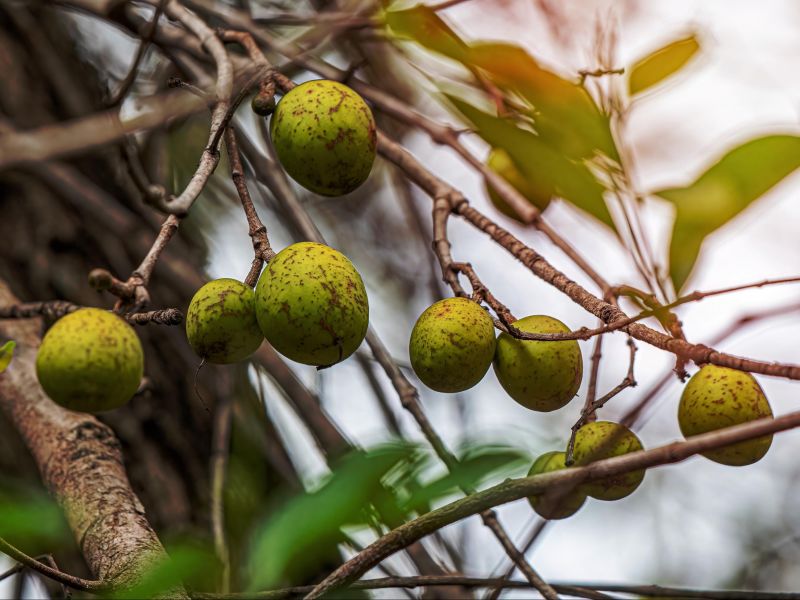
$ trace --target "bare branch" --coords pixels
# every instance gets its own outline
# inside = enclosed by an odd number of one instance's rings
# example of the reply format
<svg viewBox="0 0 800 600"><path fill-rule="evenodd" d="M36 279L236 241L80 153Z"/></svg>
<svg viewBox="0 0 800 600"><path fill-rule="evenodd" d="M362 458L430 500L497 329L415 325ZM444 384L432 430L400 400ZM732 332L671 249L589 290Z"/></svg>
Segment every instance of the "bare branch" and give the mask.
<svg viewBox="0 0 800 600"><path fill-rule="evenodd" d="M234 129L228 126L225 136L226 147L230 165L231 175L245 213L254 251L254 257L251 268L244 282L251 287L255 286L264 263L269 261L275 254L271 247L268 237L266 227L260 219L254 206L246 183L245 177Z"/></svg>
<svg viewBox="0 0 800 600"><path fill-rule="evenodd" d="M18 304L0 307L0 319L13 319L43 317L49 320L55 320L84 307L67 301L54 300ZM131 324L144 325L148 324L173 325L178 325L184 322L184 314L176 308L168 308L151 311L125 314L120 316Z"/></svg>
<svg viewBox="0 0 800 600"><path fill-rule="evenodd" d="M155 35L161 15L168 0L160 0L154 11L152 19L144 32L139 44L137 52L126 76L122 81L118 89L109 102L109 106L115 106L123 100L136 78L140 64Z"/></svg>

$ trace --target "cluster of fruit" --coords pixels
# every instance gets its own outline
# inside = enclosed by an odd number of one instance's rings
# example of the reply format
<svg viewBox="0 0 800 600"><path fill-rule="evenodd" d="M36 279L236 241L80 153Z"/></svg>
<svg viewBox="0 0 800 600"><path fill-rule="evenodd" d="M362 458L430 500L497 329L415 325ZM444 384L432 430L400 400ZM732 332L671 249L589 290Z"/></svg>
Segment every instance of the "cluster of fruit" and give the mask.
<svg viewBox="0 0 800 600"><path fill-rule="evenodd" d="M187 314L186 331L191 346L206 362L233 363L251 356L265 337L277 350L292 360L310 365L329 366L345 359L359 347L368 327L368 299L360 275L346 257L323 244L299 243L282 250L269 264L254 291L238 280L223 278L205 284L193 297ZM349 87L330 80L316 80L297 86L286 94L276 108L273 96L260 93L253 98L253 110L262 115L272 114L270 132L273 144L284 169L301 185L322 195L341 195L353 191L367 179L376 156L377 136L374 118L366 102ZM42 387L54 401L72 410L96 412L114 409L126 403L136 393L143 375L144 360L141 344L134 330L122 319L111 312L87 307L63 317L46 333L37 358L37 374Z"/></svg>
<svg viewBox="0 0 800 600"><path fill-rule="evenodd" d="M449 298L435 303L422 313L415 325L410 338L409 351L413 369L423 383L436 391L452 393L466 390L477 384L492 365L502 387L514 401L533 411L548 412L563 408L576 394L582 381L582 354L575 340L543 341L517 339L505 331L495 338L493 319L480 305L466 298ZM678 420L682 433L687 437L773 415L771 409L758 383L749 373L713 365L704 365L687 383L679 403ZM597 420L583 425L575 434L571 465L567 465L567 453L562 451L547 452L536 459L528 475L550 472L642 450L642 442L623 424ZM635 471L529 499L536 512L548 519L566 518L577 512L588 496L603 500L618 500L631 494L643 480L645 471ZM761 459L770 447L772 435L704 452L707 458L726 465L739 466L751 464ZM566 324L549 316L535 315L515 321L515 328L528 333L562 333L570 331Z"/></svg>
<svg viewBox="0 0 800 600"><path fill-rule="evenodd" d="M367 293L359 273L344 255L322 243L303 242L290 245L275 256L261 275L255 291L238 280L225 278L208 282L196 292L187 311L186 331L190 346L207 362L223 364L244 360L256 351L265 337L283 355L302 364L329 366L344 360L358 348L366 334L369 318ZM143 372L143 352L138 336L124 320L111 312L95 308L82 308L60 319L44 336L37 358L37 371L40 384L53 400L71 410L98 412L114 409L126 403L137 391Z"/></svg>
<svg viewBox="0 0 800 600"><path fill-rule="evenodd" d="M224 364L244 360L256 351L265 337L280 354L300 363L327 368L354 353L366 335L369 322L368 296L358 271L344 255L322 244L302 241L285 248L269 262L254 290L238 280L225 278L209 282L196 292L187 311L186 332L190 345L205 361ZM510 397L529 410L548 412L562 408L575 397L582 381L583 360L576 340L546 341L521 340L504 331L496 338L492 317L478 304L466 298L450 298L434 303L419 317L410 336L409 351L413 369L424 385L441 392L460 392L477 385L492 364L498 380ZM295 87L275 106L271 97L256 96L252 106L258 114L271 114L270 133L281 165L301 185L322 195L341 195L357 189L369 175L376 153L376 126L369 108L360 96L347 87L334 81L316 80ZM40 384L52 399L69 409L93 412L109 410L126 403L136 393L143 374L143 351L137 335L127 323L112 312L86 307L62 318L46 333L36 361ZM691 378L682 395L677 416L685 437L772 415L771 408L756 380L749 373L706 364ZM551 472L641 450L641 441L623 424L595 420L576 431L570 466L565 452L547 452L535 460L530 475ZM529 499L537 513L552 520L574 515L589 496L603 500L618 500L631 494L643 480L644 471L634 471ZM760 460L771 446L771 435L704 453L707 458L726 465L746 465ZM543 210L551 194L524 188L528 184L504 153L495 151L488 163ZM549 316L535 315L514 322L519 331L531 333L568 333L567 325ZM492 201L509 215L510 211L491 190Z"/></svg>
<svg viewBox="0 0 800 600"><path fill-rule="evenodd" d="M368 299L362 279L353 264L341 253L325 245L312 242L301 242L288 246L271 260L259 279L255 292L246 285L234 279L220 279L207 283L194 296L187 311L186 328L188 340L197 354L209 362L225 364L244 360L257 349L264 338L281 354L299 363L323 367L331 366L350 356L359 346L366 335L369 319Z"/></svg>

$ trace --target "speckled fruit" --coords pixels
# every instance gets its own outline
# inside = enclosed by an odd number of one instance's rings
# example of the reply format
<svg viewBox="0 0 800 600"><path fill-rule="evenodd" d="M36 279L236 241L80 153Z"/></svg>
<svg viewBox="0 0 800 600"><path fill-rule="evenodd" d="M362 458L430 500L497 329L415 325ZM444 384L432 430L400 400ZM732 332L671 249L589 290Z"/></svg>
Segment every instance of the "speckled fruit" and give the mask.
<svg viewBox="0 0 800 600"><path fill-rule="evenodd" d="M276 255L262 274L256 289L256 315L263 334L277 351L296 362L319 366L330 366L343 360L356 351L366 335L369 319L368 299L362 279L353 264L341 253L325 245L311 242L301 242L289 246Z"/></svg>
<svg viewBox="0 0 800 600"><path fill-rule="evenodd" d="M220 364L234 363L245 359L257 350L263 340L263 336L256 320L254 291L248 286L237 280L229 278L222 278L206 283L197 291L191 301L186 317L186 332L189 343L197 354L208 362Z"/></svg>
<svg viewBox="0 0 800 600"><path fill-rule="evenodd" d="M45 392L57 403L71 410L89 412L99 412L115 409L130 400L137 390L143 374L143 353L141 344L132 327L119 317L108 311L96 308L82 308L58 320L45 335L38 353L36 364L38 379Z"/></svg>
<svg viewBox="0 0 800 600"><path fill-rule="evenodd" d="M343 84L328 80L314 80L302 84L291 90L280 101L271 119L270 130L273 145L282 165L292 178L307 189L325 196L338 196L351 192L360 186L369 176L375 158L377 142L375 121L368 105L358 94Z"/></svg>
<svg viewBox="0 0 800 600"><path fill-rule="evenodd" d="M750 373L714 365L704 365L688 382L681 397L678 412L679 425L684 436L688 437L763 418L773 416L770 405L757 381ZM712 461L731 466L743 466L755 463L766 454L772 444L772 435L769 435L701 453Z"/></svg>
<svg viewBox="0 0 800 600"><path fill-rule="evenodd" d="M535 512L544 518L553 520L564 519L573 515L582 507L586 499L586 495L582 489L567 490L555 490L550 494L533 496L528 499ZM566 457L565 452L553 451L541 455L536 459L529 472L529 476L550 472L567 468L565 462Z"/></svg>
<svg viewBox="0 0 800 600"><path fill-rule="evenodd" d="M439 392L458 392L471 388L481 380L491 365L496 343L492 318L477 303L465 298L449 298L436 302L424 311L415 324L410 337L409 350L412 367L419 378L425 385Z"/></svg>
<svg viewBox="0 0 800 600"><path fill-rule="evenodd" d="M489 168L501 176L507 181L531 203L541 211L545 210L549 204L554 193L545 183L528 180L519 170L508 153L500 148L494 148L490 153L486 163ZM501 212L510 218L520 221L517 213L500 197L492 186L487 183L486 190L493 205Z"/></svg>
<svg viewBox="0 0 800 600"><path fill-rule="evenodd" d="M574 465L584 465L600 460L614 457L641 450L643 446L636 435L623 425L607 421L598 421L588 423L579 429L576 434L573 452ZM618 500L631 494L641 483L645 474L645 470L638 470L594 481L584 486L584 490L588 495L601 500Z"/></svg>
<svg viewBox="0 0 800 600"><path fill-rule="evenodd" d="M583 368L581 351L576 340L548 341L519 340L506 333L501 333L497 342L497 349L494 359L494 369L503 388L515 401L532 410L547 412L562 408L575 396L581 383ZM542 333L562 333L570 331L567 326L557 319L547 316L536 315L523 318L513 324L523 332Z"/></svg>

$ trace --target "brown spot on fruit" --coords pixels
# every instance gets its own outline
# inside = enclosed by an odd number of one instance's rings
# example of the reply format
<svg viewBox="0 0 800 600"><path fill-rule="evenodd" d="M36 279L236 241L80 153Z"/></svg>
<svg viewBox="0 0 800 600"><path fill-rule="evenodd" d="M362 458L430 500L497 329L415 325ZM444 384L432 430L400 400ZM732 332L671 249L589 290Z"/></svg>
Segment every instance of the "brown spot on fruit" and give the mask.
<svg viewBox="0 0 800 600"><path fill-rule="evenodd" d="M532 410L547 412L562 408L576 395L582 379L583 363L579 345L576 340L550 341L518 340L506 333L501 333L498 339L494 363L495 372L503 388L515 401ZM570 331L568 327L557 319L543 315L534 315L518 320L513 324L522 331L533 333L564 333Z"/></svg>
<svg viewBox="0 0 800 600"><path fill-rule="evenodd" d="M123 405L133 396L138 388L143 372L143 352L138 337L130 325L111 312L96 308L83 308L61 318L50 329L45 336L38 352L36 365L39 381L45 391L54 401L68 409L87 412L98 412L110 410Z"/></svg>
<svg viewBox="0 0 800 600"><path fill-rule="evenodd" d="M320 80L301 84L286 94L278 104L270 124L270 132L276 152L287 173L301 185L321 195L336 196L348 193L360 186L369 176L376 153L376 131L375 122L369 107L358 94L346 86L335 81Z"/></svg>
<svg viewBox="0 0 800 600"><path fill-rule="evenodd" d="M366 334L369 318L368 298L362 279L353 265L344 255L325 245L311 242L301 242L287 247L271 260L268 268L262 275L256 288L256 315L263 334L276 350L290 359L300 363L327 367L344 360L358 348Z"/></svg>
<svg viewBox="0 0 800 600"><path fill-rule="evenodd" d="M457 392L471 388L481 380L490 366L495 350L495 339L493 322L485 310L476 303L465 298L448 298L431 305L417 320L409 340L409 351L413 369L422 382L432 389L442 392Z"/></svg>
<svg viewBox="0 0 800 600"><path fill-rule="evenodd" d="M709 364L702 367L687 383L680 400L678 411L679 425L684 436L688 437L766 417L772 417L772 410L758 383L750 373ZM745 466L756 462L762 458L769 449L772 439L771 435L704 452L703 456L713 461L730 466Z"/></svg>

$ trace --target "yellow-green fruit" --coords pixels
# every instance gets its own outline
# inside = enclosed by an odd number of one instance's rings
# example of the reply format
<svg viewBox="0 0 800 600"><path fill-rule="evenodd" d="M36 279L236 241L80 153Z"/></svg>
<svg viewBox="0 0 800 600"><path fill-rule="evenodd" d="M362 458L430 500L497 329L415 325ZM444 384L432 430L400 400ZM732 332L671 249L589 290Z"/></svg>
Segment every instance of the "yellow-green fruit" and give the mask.
<svg viewBox="0 0 800 600"><path fill-rule="evenodd" d="M547 412L556 410L564 406L576 395L582 379L583 365L581 351L576 340L550 341L518 340L506 333L501 333L497 341L497 348L494 359L494 369L503 388L515 401L532 410ZM560 321L549 316L535 315L523 318L515 322L514 326L524 332L537 333L563 333L571 331Z"/></svg>
<svg viewBox="0 0 800 600"><path fill-rule="evenodd" d="M636 435L623 425L617 423L605 421L589 422L576 432L573 453L574 465L580 466L604 459L623 455L644 449L641 442ZM645 470L638 470L591 482L584 486L584 490L588 495L601 500L618 500L631 494L641 483L645 474Z"/></svg>
<svg viewBox="0 0 800 600"><path fill-rule="evenodd" d="M257 350L263 340L263 336L256 320L254 291L248 286L237 280L229 278L221 278L207 283L198 290L192 299L186 317L186 332L189 343L197 354L208 362L220 364L234 363L245 359Z"/></svg>
<svg viewBox="0 0 800 600"><path fill-rule="evenodd" d="M328 80L314 80L299 85L287 93L278 104L271 119L270 130L273 145L283 167L292 178L307 189L325 196L338 196L351 192L360 186L369 176L376 154L377 141L375 121L368 105L358 94L343 84Z"/></svg>
<svg viewBox="0 0 800 600"><path fill-rule="evenodd" d="M704 365L688 382L681 397L678 412L679 425L684 436L688 437L763 418L773 416L770 405L758 383L752 375L742 371L714 365ZM701 453L711 460L725 465L742 466L757 462L766 454L772 444L772 434Z"/></svg>
<svg viewBox="0 0 800 600"><path fill-rule="evenodd" d="M494 148L490 153L486 163L489 168L501 176L532 204L542 211L546 209L555 191L544 182L535 182L526 178L515 165L510 155L504 150L500 148ZM492 186L487 183L486 189L492 203L500 212L513 219L520 221L517 213L500 197Z"/></svg>
<svg viewBox="0 0 800 600"><path fill-rule="evenodd" d="M118 316L108 311L96 308L82 308L58 320L44 336L37 357L36 365L39 382L47 394L57 403L71 410L89 412L100 412L118 408L130 400L137 390L143 374L143 353L141 344L133 328Z"/></svg>
<svg viewBox="0 0 800 600"><path fill-rule="evenodd" d="M528 499L535 512L544 518L554 520L568 518L577 512L585 503L586 495L581 488L570 490L555 490L551 493L529 497ZM550 472L567 468L565 462L566 456L565 452L553 451L540 455L533 464L528 474L530 476Z"/></svg>
<svg viewBox="0 0 800 600"><path fill-rule="evenodd" d="M261 330L266 338L278 352L297 362L319 366L330 366L343 360L355 352L365 337L369 321L368 299L362 279L353 264L341 253L325 245L311 242L300 242L285 248L272 259L260 277L256 290L256 314Z"/></svg>
<svg viewBox="0 0 800 600"><path fill-rule="evenodd" d="M491 364L496 344L493 322L487 312L476 303L465 298L448 298L435 303L423 312L413 328L409 344L409 350L412 367L422 382L430 388L440 392L458 392L471 388L481 380Z"/></svg>

